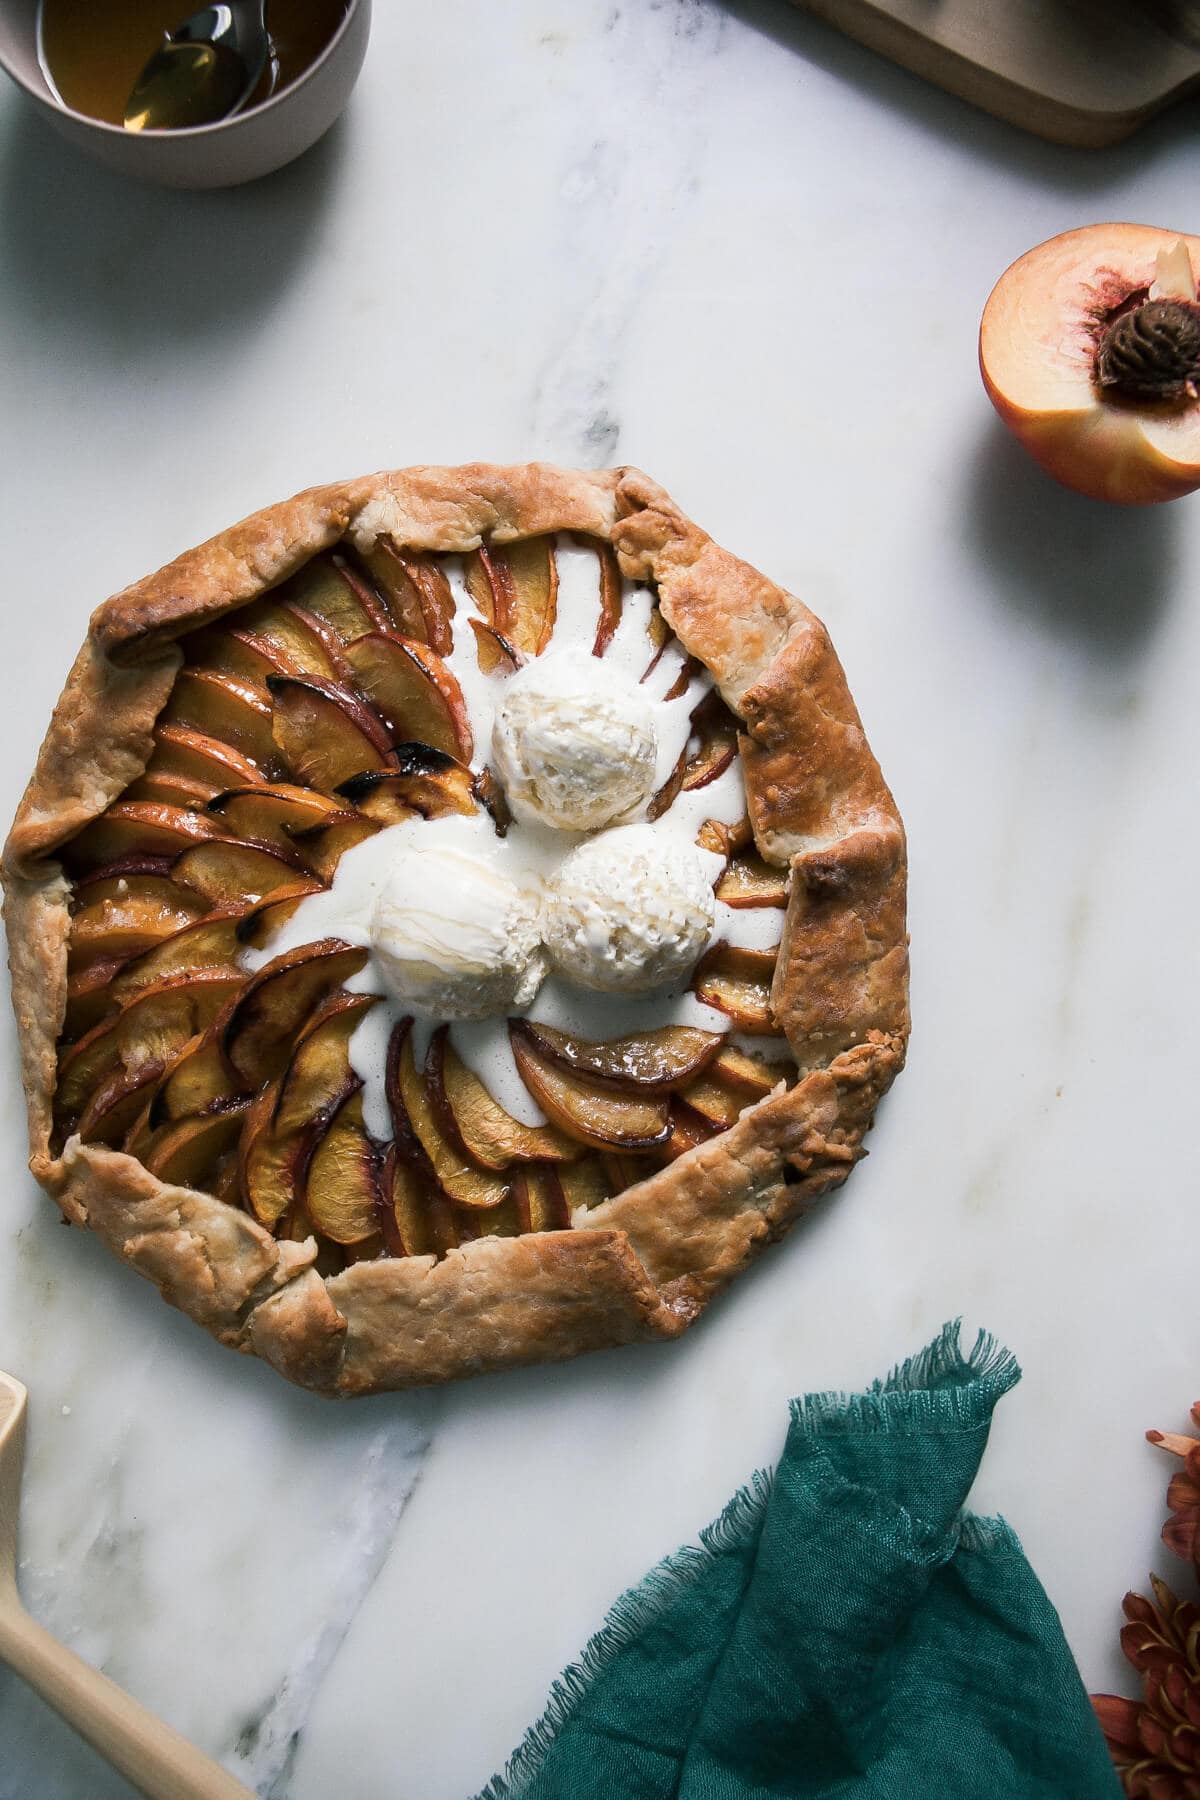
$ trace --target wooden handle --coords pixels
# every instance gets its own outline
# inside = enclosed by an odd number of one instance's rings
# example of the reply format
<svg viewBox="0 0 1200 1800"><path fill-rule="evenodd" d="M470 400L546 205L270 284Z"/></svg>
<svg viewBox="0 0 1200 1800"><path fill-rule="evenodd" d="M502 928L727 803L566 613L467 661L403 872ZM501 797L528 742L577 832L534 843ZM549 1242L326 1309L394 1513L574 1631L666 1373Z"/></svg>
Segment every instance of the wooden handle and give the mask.
<svg viewBox="0 0 1200 1800"><path fill-rule="evenodd" d="M252 1800L251 1791L102 1674L56 1640L22 1610L14 1598L7 1598L0 1614L0 1656L149 1800Z"/></svg>

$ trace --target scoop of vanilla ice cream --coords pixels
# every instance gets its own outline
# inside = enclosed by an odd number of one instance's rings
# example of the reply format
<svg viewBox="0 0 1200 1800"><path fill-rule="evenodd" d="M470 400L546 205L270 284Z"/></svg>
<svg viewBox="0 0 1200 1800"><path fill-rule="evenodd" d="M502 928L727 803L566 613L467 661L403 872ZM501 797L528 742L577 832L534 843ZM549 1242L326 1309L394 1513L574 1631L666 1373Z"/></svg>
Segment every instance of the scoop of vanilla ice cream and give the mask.
<svg viewBox="0 0 1200 1800"><path fill-rule="evenodd" d="M506 682L494 722L492 755L516 818L570 830L596 830L620 821L651 795L655 784L657 746L652 705L639 688L602 660L581 649L561 649L532 660Z"/></svg>
<svg viewBox="0 0 1200 1800"><path fill-rule="evenodd" d="M370 929L372 946L389 990L407 1007L446 1020L482 1019L529 1004L547 972L538 929L539 898L521 888L484 858L454 846L410 844L390 871L374 905Z"/></svg>
<svg viewBox="0 0 1200 1800"><path fill-rule="evenodd" d="M683 980L708 943L716 913L711 878L697 849L643 823L611 829L581 844L564 859L543 903L543 937L557 971L576 984L596 990L644 993Z"/></svg>

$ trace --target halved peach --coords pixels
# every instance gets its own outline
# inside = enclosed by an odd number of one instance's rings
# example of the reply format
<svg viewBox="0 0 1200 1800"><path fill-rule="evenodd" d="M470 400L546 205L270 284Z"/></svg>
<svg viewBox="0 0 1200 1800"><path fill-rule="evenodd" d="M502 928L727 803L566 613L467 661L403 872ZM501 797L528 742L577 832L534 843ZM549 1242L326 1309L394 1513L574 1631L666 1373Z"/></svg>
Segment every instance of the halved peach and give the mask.
<svg viewBox="0 0 1200 1800"><path fill-rule="evenodd" d="M283 783L262 784L255 786L234 787L218 794L208 805L208 810L222 821L226 832L237 837L287 847L294 833L319 825L326 816L338 810L338 802L314 789Z"/></svg>
<svg viewBox="0 0 1200 1800"><path fill-rule="evenodd" d="M415 1064L410 1035L406 1035L400 1050L398 1069L399 1089L406 1114L441 1187L450 1199L462 1206L485 1208L497 1205L509 1191L509 1183L493 1171L474 1165L457 1144L442 1128L434 1110L428 1086Z"/></svg>
<svg viewBox="0 0 1200 1800"><path fill-rule="evenodd" d="M384 826L418 814L426 818L438 818L452 813L469 814L477 811L471 771L453 757L424 743L407 743L396 746L397 769L359 774L339 786L337 793L352 802L357 809Z"/></svg>
<svg viewBox="0 0 1200 1800"><path fill-rule="evenodd" d="M473 616L469 621L476 640L478 666L485 675L499 674L512 675L521 666L523 659L513 643L493 627Z"/></svg>
<svg viewBox="0 0 1200 1800"><path fill-rule="evenodd" d="M750 949L718 942L699 961L692 982L692 990L701 1001L726 1013L740 1031L753 1035L771 1034L777 1029L770 1009L770 995L776 960L775 952Z"/></svg>
<svg viewBox="0 0 1200 1800"><path fill-rule="evenodd" d="M694 1078L721 1047L721 1034L672 1024L606 1041L592 1041L530 1021L523 1029L530 1043L543 1055L570 1071L611 1083L632 1093L672 1087Z"/></svg>
<svg viewBox="0 0 1200 1800"><path fill-rule="evenodd" d="M268 684L273 698L273 739L286 761L302 782L328 792L357 772L387 767L391 742L379 721L356 697L337 685L314 677L272 677Z"/></svg>
<svg viewBox="0 0 1200 1800"><path fill-rule="evenodd" d="M256 904L279 890L292 886L306 874L306 868L300 858L278 845L230 839L215 839L203 844L190 846L172 864L173 878L184 887L193 890L213 905Z"/></svg>
<svg viewBox="0 0 1200 1800"><path fill-rule="evenodd" d="M786 907L788 894L788 870L768 864L753 850L732 859L718 880L715 891L717 899L735 908Z"/></svg>
<svg viewBox="0 0 1200 1800"><path fill-rule="evenodd" d="M166 724L187 727L235 748L260 767L271 762L275 754L271 728L272 709L263 692L231 675L184 666L177 674L162 720Z"/></svg>
<svg viewBox="0 0 1200 1800"><path fill-rule="evenodd" d="M147 769L147 776L166 778L174 773L198 785L211 786L218 792L237 786L252 785L263 782L264 777L254 762L233 747L188 726L174 725L160 721L154 730L155 750Z"/></svg>
<svg viewBox="0 0 1200 1800"><path fill-rule="evenodd" d="M1002 274L986 304L980 328L979 355L984 384L997 412L1033 457L1057 480L1091 497L1124 503L1151 503L1178 497L1200 487L1200 310L1196 305L1196 274L1200 269L1200 238L1142 225L1118 223L1089 226L1062 234L1030 250Z"/></svg>
<svg viewBox="0 0 1200 1800"><path fill-rule="evenodd" d="M389 729L391 743L419 741L430 745L469 765L473 743L466 705L455 675L431 648L392 633L369 633L346 648L358 685ZM361 762L360 770L379 765ZM359 771L347 769L341 779Z"/></svg>
<svg viewBox="0 0 1200 1800"><path fill-rule="evenodd" d="M324 822L318 826L296 834L293 840L294 846L307 865L323 883L331 883L341 858L348 850L376 833L382 828L379 822L361 813L347 809L326 815Z"/></svg>
<svg viewBox="0 0 1200 1800"><path fill-rule="evenodd" d="M669 1133L669 1095L653 1092L635 1096L567 1069L543 1054L532 1038L529 1027L522 1021L510 1021L510 1038L519 1073L539 1106L559 1128L582 1143L602 1148L643 1149L665 1140Z"/></svg>
<svg viewBox="0 0 1200 1800"><path fill-rule="evenodd" d="M282 1072L298 1034L312 1012L326 996L364 966L368 952L328 938L284 953L251 976L224 1022L221 1047L233 1070L246 1081L256 1083Z"/></svg>
<svg viewBox="0 0 1200 1800"><path fill-rule="evenodd" d="M567 1199L556 1169L542 1165L531 1165L518 1171L513 1180L513 1198L515 1202L517 1230L521 1232L539 1232L570 1229L570 1219Z"/></svg>
<svg viewBox="0 0 1200 1800"><path fill-rule="evenodd" d="M355 1091L346 1098L322 1135L308 1163L303 1186L303 1202L317 1230L336 1243L351 1244L374 1237L379 1231L379 1174L376 1151L363 1125L361 1093Z"/></svg>
<svg viewBox="0 0 1200 1800"><path fill-rule="evenodd" d="M433 1034L425 1067L434 1114L445 1136L457 1141L468 1157L488 1170L504 1170L521 1161L569 1161L580 1155L577 1143L551 1126L531 1126L513 1117L496 1101L476 1074L460 1060L449 1039L449 1028L443 1025Z"/></svg>
<svg viewBox="0 0 1200 1800"><path fill-rule="evenodd" d="M63 862L74 871L107 864L127 857L140 855L173 857L188 845L221 835L214 821L192 811L148 802L120 802L113 805L82 829L62 850Z"/></svg>

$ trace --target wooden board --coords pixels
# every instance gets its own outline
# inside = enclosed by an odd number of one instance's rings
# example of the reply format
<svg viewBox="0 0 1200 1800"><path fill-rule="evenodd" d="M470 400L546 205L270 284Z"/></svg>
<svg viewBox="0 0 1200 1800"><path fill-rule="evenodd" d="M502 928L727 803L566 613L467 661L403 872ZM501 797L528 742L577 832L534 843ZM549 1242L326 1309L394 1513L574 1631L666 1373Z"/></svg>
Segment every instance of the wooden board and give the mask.
<svg viewBox="0 0 1200 1800"><path fill-rule="evenodd" d="M1200 89L1200 5L1185 0L1021 0L795 0L799 5L900 65L1001 118L1052 141L1078 147L1099 147L1118 142L1163 108Z"/></svg>

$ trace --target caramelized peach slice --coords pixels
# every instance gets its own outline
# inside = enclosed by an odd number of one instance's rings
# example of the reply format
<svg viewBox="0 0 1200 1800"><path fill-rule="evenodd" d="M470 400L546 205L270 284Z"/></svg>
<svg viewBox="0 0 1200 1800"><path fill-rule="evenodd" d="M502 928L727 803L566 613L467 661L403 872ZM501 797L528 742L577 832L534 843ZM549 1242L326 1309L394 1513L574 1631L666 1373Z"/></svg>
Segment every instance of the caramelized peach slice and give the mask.
<svg viewBox="0 0 1200 1800"><path fill-rule="evenodd" d="M320 879L309 877L275 891L269 898L245 912L237 924L237 937L240 944L261 948L270 943L275 934L292 916L303 899L316 892L322 891L324 884Z"/></svg>
<svg viewBox="0 0 1200 1800"><path fill-rule="evenodd" d="M178 672L167 706L161 716L165 724L187 727L236 749L260 767L271 762L276 752L271 733L272 709L266 697L258 690L233 676L185 666Z"/></svg>
<svg viewBox="0 0 1200 1800"><path fill-rule="evenodd" d="M288 601L327 626L343 644L386 623L384 611L363 583L349 579L346 561L319 555L307 563L290 578L278 592Z"/></svg>
<svg viewBox="0 0 1200 1800"><path fill-rule="evenodd" d="M513 1181L513 1198L515 1203L517 1231L522 1232L539 1232L570 1229L570 1219L566 1197L556 1169L542 1165L532 1165L517 1172Z"/></svg>
<svg viewBox="0 0 1200 1800"><path fill-rule="evenodd" d="M488 545L481 545L478 549L466 555L463 560L464 581L468 591L486 622L502 635L511 638L516 614L516 603L510 570L502 555Z"/></svg>
<svg viewBox="0 0 1200 1800"><path fill-rule="evenodd" d="M390 1240L394 1254L442 1256L460 1242L454 1210L436 1185L416 1165L398 1153L394 1143L386 1155L383 1173L384 1203L389 1202L394 1233Z"/></svg>
<svg viewBox="0 0 1200 1800"><path fill-rule="evenodd" d="M154 731L155 750L147 769L147 777L167 779L174 775L197 786L212 787L216 793L235 786L246 786L261 783L265 779L255 763L234 748L190 727L165 723L160 720Z"/></svg>
<svg viewBox="0 0 1200 1800"><path fill-rule="evenodd" d="M388 538L380 538L372 549L362 555L362 561L384 596L389 617L381 622L384 629L391 625L402 635L428 645L439 655L447 655L452 647L453 597L445 574L435 559L428 554L401 549Z"/></svg>
<svg viewBox="0 0 1200 1800"><path fill-rule="evenodd" d="M209 803L209 809L231 836L286 847L296 832L318 826L326 816L338 810L338 802L315 790L283 783L227 789Z"/></svg>
<svg viewBox="0 0 1200 1800"><path fill-rule="evenodd" d="M606 1172L603 1159L598 1155L588 1154L571 1163L558 1165L557 1172L569 1213L581 1207L590 1209L608 1199L613 1191Z"/></svg>
<svg viewBox="0 0 1200 1800"><path fill-rule="evenodd" d="M347 1095L362 1084L349 1063L349 1040L367 1012L377 1003L378 995L337 993L328 998L302 1033L281 1084L272 1127L278 1135L298 1134L331 1114Z"/></svg>
<svg viewBox="0 0 1200 1800"><path fill-rule="evenodd" d="M303 1188L303 1202L317 1230L336 1243L351 1244L377 1236L379 1225L379 1195L377 1154L364 1129L361 1094L356 1091L346 1098L323 1133L309 1161Z"/></svg>
<svg viewBox="0 0 1200 1800"><path fill-rule="evenodd" d="M253 632L226 623L206 627L183 638L180 644L186 667L228 675L265 696L265 682L268 674L291 671L291 665L269 641L257 637Z"/></svg>
<svg viewBox="0 0 1200 1800"><path fill-rule="evenodd" d="M360 771L387 767L391 743L378 719L349 692L333 684L313 678L273 677L269 684L273 700L273 731L275 744L297 776L306 784L330 792L341 782Z"/></svg>
<svg viewBox="0 0 1200 1800"><path fill-rule="evenodd" d="M221 1159L236 1146L248 1101L242 1100L213 1113L177 1120L163 1126L141 1153L143 1165L163 1182L184 1187L203 1187L212 1177Z"/></svg>
<svg viewBox="0 0 1200 1800"><path fill-rule="evenodd" d="M159 768L146 773L124 790L122 800L145 802L202 811L220 790L218 784L211 781L202 781L177 771Z"/></svg>
<svg viewBox="0 0 1200 1800"><path fill-rule="evenodd" d="M469 622L476 640L478 666L485 675L501 674L510 675L516 672L523 660L515 645L493 627L472 616Z"/></svg>
<svg viewBox="0 0 1200 1800"><path fill-rule="evenodd" d="M784 1074L784 1066L771 1064L762 1058L750 1056L733 1046L724 1046L697 1081L684 1088L681 1096L688 1106L718 1127L726 1127L734 1123L746 1106L764 1098Z"/></svg>
<svg viewBox="0 0 1200 1800"><path fill-rule="evenodd" d="M206 1112L219 1103L237 1096L244 1085L226 1061L220 1046L220 1022L219 1017L211 1027L182 1045L169 1065L154 1095L149 1117L150 1126L155 1127L169 1120Z"/></svg>
<svg viewBox="0 0 1200 1800"><path fill-rule="evenodd" d="M185 849L172 865L173 878L184 887L193 890L213 905L256 904L276 892L293 885L306 874L305 866L299 857L277 846L230 839L219 839Z"/></svg>
<svg viewBox="0 0 1200 1800"><path fill-rule="evenodd" d="M358 684L390 731L392 743L417 741L431 746L469 766L473 744L466 706L457 680L439 656L422 644L393 634L370 633L349 646L346 652ZM346 770L341 779L377 764L360 763L357 770Z"/></svg>
<svg viewBox="0 0 1200 1800"><path fill-rule="evenodd" d="M165 1066L191 1038L203 1032L241 986L241 974L212 968L180 971L138 990L122 1008L113 1025L120 1062L129 1069L151 1061Z"/></svg>
<svg viewBox="0 0 1200 1800"><path fill-rule="evenodd" d="M449 1040L449 1028L443 1025L432 1035L426 1069L431 1104L443 1134L458 1145L469 1158L489 1170L504 1170L521 1161L567 1161L579 1156L579 1147L573 1140L549 1126L531 1126L516 1119L494 1099L474 1072L461 1061Z"/></svg>
<svg viewBox="0 0 1200 1800"><path fill-rule="evenodd" d="M580 1142L602 1148L643 1149L663 1141L668 1135L669 1097L652 1093L636 1097L568 1069L541 1053L524 1021L511 1021L509 1031L518 1070L531 1094L553 1124Z"/></svg>
<svg viewBox="0 0 1200 1800"><path fill-rule="evenodd" d="M162 1064L149 1062L129 1070L119 1067L94 1090L78 1121L76 1129L82 1142L103 1144L115 1148L121 1144L143 1108L151 1091L162 1076Z"/></svg>
<svg viewBox="0 0 1200 1800"><path fill-rule="evenodd" d="M721 1034L680 1026L669 1025L607 1041L594 1042L530 1021L524 1027L528 1040L541 1054L566 1069L591 1078L606 1081L631 1092L672 1087L693 1078L720 1048Z"/></svg>
<svg viewBox="0 0 1200 1800"><path fill-rule="evenodd" d="M713 819L706 820L697 835L697 845L718 855L728 858L750 847L753 843L753 830L748 816L732 826Z"/></svg>
<svg viewBox="0 0 1200 1800"><path fill-rule="evenodd" d="M121 958L99 958L78 972L69 974L62 1034L66 1041L78 1040L116 1008L111 993L113 980L122 966Z"/></svg>
<svg viewBox="0 0 1200 1800"><path fill-rule="evenodd" d="M775 953L732 946L723 942L714 945L700 960L692 981L692 990L701 1001L726 1013L740 1031L752 1035L773 1034L777 1029L770 1009L770 996L776 958Z"/></svg>
<svg viewBox="0 0 1200 1800"><path fill-rule="evenodd" d="M298 1200L305 1150L304 1141L297 1135L282 1136L273 1130L272 1117L278 1097L279 1081L265 1087L254 1100L244 1116L238 1146L237 1166L239 1191L246 1209L267 1229L273 1231Z"/></svg>
<svg viewBox="0 0 1200 1800"><path fill-rule="evenodd" d="M498 1205L508 1192L509 1184L495 1173L472 1164L459 1147L442 1129L435 1113L427 1084L416 1067L409 1034L401 1046L398 1069L399 1088L405 1112L441 1187L448 1197L459 1205L471 1208L484 1208Z"/></svg>
<svg viewBox="0 0 1200 1800"><path fill-rule="evenodd" d="M350 849L381 830L379 822L355 811L345 810L326 815L325 822L319 826L297 834L292 842L306 864L324 884L332 882L342 856Z"/></svg>
<svg viewBox="0 0 1200 1800"><path fill-rule="evenodd" d="M720 1126L702 1114L690 1108L676 1098L671 1104L670 1121L670 1134L659 1153L665 1162L671 1162L713 1136L720 1130Z"/></svg>
<svg viewBox="0 0 1200 1800"><path fill-rule="evenodd" d="M129 856L175 856L188 845L220 835L218 829L212 821L192 811L146 802L124 802L114 804L89 824L62 849L63 861L73 871L110 863Z"/></svg>
<svg viewBox="0 0 1200 1800"><path fill-rule="evenodd" d="M506 633L517 650L528 656L540 655L549 643L556 621L558 580L553 538L541 536L492 547L488 555L494 571L503 566L506 597L510 610L510 628Z"/></svg>
<svg viewBox="0 0 1200 1800"><path fill-rule="evenodd" d="M60 1123L77 1119L93 1091L121 1068L120 1049L115 1016L102 1020L61 1054L54 1100L55 1115Z"/></svg>
<svg viewBox="0 0 1200 1800"><path fill-rule="evenodd" d="M367 952L332 938L310 945L304 945L275 958L247 980L237 1002L225 1020L221 1039L222 1051L236 1074L250 1084L282 1072L297 1036L315 1008L336 988L365 965Z"/></svg>
<svg viewBox="0 0 1200 1800"><path fill-rule="evenodd" d="M476 797L490 816L498 836L505 836L513 821L504 790L490 767L486 766L474 777L474 790Z"/></svg>
<svg viewBox="0 0 1200 1800"><path fill-rule="evenodd" d="M599 563L600 591L600 608L598 624L593 644L593 655L600 656L605 652L621 621L623 602L623 588L620 570L615 553L609 544L601 543L596 545Z"/></svg>
<svg viewBox="0 0 1200 1800"><path fill-rule="evenodd" d="M277 672L311 675L328 680L339 679L337 647L340 642L326 624L301 608L271 596L238 613L257 643L264 645L277 664Z"/></svg>
<svg viewBox="0 0 1200 1800"><path fill-rule="evenodd" d="M719 879L715 890L717 899L735 908L786 907L788 892L788 871L767 863L755 852L751 851L732 859Z"/></svg>
<svg viewBox="0 0 1200 1800"><path fill-rule="evenodd" d="M235 907L210 913L124 964L112 985L113 999L123 1003L137 989L180 971L217 968L232 973L239 972L238 958L241 948L237 933L245 912L241 907Z"/></svg>
<svg viewBox="0 0 1200 1800"><path fill-rule="evenodd" d="M80 888L81 905L72 918L68 947L69 965L73 971L98 959L121 960L141 953L202 916L208 910L204 900L163 877L131 875Z"/></svg>
<svg viewBox="0 0 1200 1800"><path fill-rule="evenodd" d="M1101 224L1067 232L1027 252L1002 275L984 307L978 353L985 386L1000 417L1039 464L1062 483L1092 497L1125 503L1157 502L1186 494L1200 486L1200 314L1196 306L1196 275L1200 270L1200 238L1135 224Z"/></svg>
<svg viewBox="0 0 1200 1800"><path fill-rule="evenodd" d="M470 814L477 810L472 772L452 757L424 743L413 743L396 746L397 769L356 775L339 787L338 794L353 803L359 811L383 825L390 825L416 815L436 819L451 813Z"/></svg>

